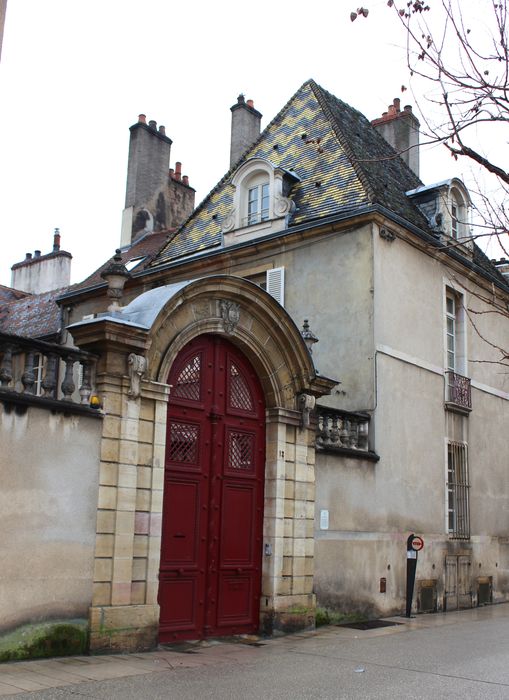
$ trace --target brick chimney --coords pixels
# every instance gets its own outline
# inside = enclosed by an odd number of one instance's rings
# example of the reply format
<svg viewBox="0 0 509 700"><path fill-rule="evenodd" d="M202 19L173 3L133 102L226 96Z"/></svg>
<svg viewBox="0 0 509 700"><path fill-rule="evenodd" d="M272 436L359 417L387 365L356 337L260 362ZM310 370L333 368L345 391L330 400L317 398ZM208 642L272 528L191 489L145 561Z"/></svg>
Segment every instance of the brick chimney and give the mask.
<svg viewBox="0 0 509 700"><path fill-rule="evenodd" d="M69 286L72 255L68 252L60 250L60 234L59 229L55 228L53 240L53 248L52 252L42 255L40 250L35 250L34 255L27 253L25 259L11 267L11 287L18 290L33 294L38 294Z"/></svg>
<svg viewBox="0 0 509 700"><path fill-rule="evenodd" d="M245 100L244 95L240 94L237 99L237 103L231 107L232 116L231 131L230 167L234 166L238 161L242 155L256 140L260 133L260 127L262 114L255 109L252 100Z"/></svg>
<svg viewBox="0 0 509 700"><path fill-rule="evenodd" d="M194 207L195 190L189 186L188 177L176 179L169 168L172 140L168 137L164 126L157 127L157 122L152 119L147 123L145 114L140 114L137 123L130 127L130 137L125 206L122 219L121 247L128 246L143 234L160 231L179 226L191 213ZM179 162L177 173L181 173Z"/></svg>
<svg viewBox="0 0 509 700"><path fill-rule="evenodd" d="M390 106L389 104L388 111L383 113L381 117L371 122L372 126L379 130L381 134L390 145L399 153L401 157L412 170L419 176L419 131L420 123L413 113L411 105L406 105L402 112L400 108L400 98L395 98Z"/></svg>

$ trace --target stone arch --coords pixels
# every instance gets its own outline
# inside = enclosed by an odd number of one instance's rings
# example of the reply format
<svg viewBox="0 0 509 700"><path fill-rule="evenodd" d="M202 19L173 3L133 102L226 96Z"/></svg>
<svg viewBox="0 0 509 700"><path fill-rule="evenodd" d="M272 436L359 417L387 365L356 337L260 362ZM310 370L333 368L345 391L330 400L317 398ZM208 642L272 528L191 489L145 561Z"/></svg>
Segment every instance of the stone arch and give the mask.
<svg viewBox="0 0 509 700"><path fill-rule="evenodd" d="M150 331L151 344L148 354L148 362L151 380L165 383L174 359L183 347L196 336L207 333L225 336L246 355L255 369L264 389L267 406L271 408L279 407L293 410L297 409L296 397L302 392L323 393L313 388L317 378L311 357L297 327L289 315L270 295L255 284L241 278L220 275L203 278L191 283L180 289L166 301L153 321Z"/></svg>

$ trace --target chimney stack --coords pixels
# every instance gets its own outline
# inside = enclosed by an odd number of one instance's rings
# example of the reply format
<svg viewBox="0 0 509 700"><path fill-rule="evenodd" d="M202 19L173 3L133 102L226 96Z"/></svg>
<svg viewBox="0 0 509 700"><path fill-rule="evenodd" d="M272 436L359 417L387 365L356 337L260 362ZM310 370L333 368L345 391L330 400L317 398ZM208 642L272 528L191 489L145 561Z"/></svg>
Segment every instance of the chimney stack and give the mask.
<svg viewBox="0 0 509 700"><path fill-rule="evenodd" d="M232 116L231 131L230 167L234 166L243 154L256 140L260 133L260 127L262 114L255 109L253 100L249 100L245 101L244 95L240 94L237 99L237 103L231 107Z"/></svg>
<svg viewBox="0 0 509 700"><path fill-rule="evenodd" d="M175 171L169 168L172 141L166 134L165 126L154 120L147 121L146 114L139 114L137 123L130 127L130 137L125 206L122 217L122 225L120 247L130 246L141 236L179 226L191 213L194 207L194 189L190 187L187 180L184 186L180 161L176 163Z"/></svg>
<svg viewBox="0 0 509 700"><path fill-rule="evenodd" d="M31 294L39 294L56 289L68 287L70 283L70 276L72 255L68 252L60 250L60 236L59 229L55 227L53 241L53 248L51 252L46 254L41 254L41 250L35 250L34 254L26 253L25 259L11 267L11 287Z"/></svg>
<svg viewBox="0 0 509 700"><path fill-rule="evenodd" d="M384 138L395 150L416 175L419 176L419 131L420 123L413 113L411 105L406 105L403 111L400 110L400 98L394 98L393 103L388 107L388 111L383 113L381 117L370 122L381 134Z"/></svg>

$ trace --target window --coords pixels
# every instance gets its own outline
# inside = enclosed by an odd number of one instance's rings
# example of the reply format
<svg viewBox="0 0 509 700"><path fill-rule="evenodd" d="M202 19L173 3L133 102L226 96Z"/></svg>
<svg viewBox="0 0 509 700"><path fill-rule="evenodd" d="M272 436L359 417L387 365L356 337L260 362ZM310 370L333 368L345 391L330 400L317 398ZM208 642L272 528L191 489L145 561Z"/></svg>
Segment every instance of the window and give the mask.
<svg viewBox="0 0 509 700"><path fill-rule="evenodd" d="M469 502L469 488L467 454L467 444L455 442L449 442L447 448L447 528L451 537L459 539L469 539L470 535Z"/></svg>
<svg viewBox="0 0 509 700"><path fill-rule="evenodd" d="M44 356L40 353L36 353L34 356L34 366L33 370L35 379L33 387L33 391L36 396L42 396L43 392L42 382L43 380L43 373L45 362Z"/></svg>
<svg viewBox="0 0 509 700"><path fill-rule="evenodd" d="M457 304L456 297L449 291L446 298L446 336L447 340L446 349L447 358L446 363L446 369L452 372L456 372L456 365L457 361L456 350L457 318Z"/></svg>
<svg viewBox="0 0 509 700"><path fill-rule="evenodd" d="M465 376L467 372L465 337L465 319L463 295L451 289L446 289L445 324L445 360L446 382L446 401L465 410L471 410L471 393L470 380Z"/></svg>
<svg viewBox="0 0 509 700"><path fill-rule="evenodd" d="M450 207L451 229L451 237L457 240L463 238L467 235L468 217L465 201L458 187L453 187L450 191Z"/></svg>
<svg viewBox="0 0 509 700"><path fill-rule="evenodd" d="M279 267L277 268L273 268L259 274L247 275L246 278L268 292L282 306L284 306L284 267Z"/></svg>
<svg viewBox="0 0 509 700"><path fill-rule="evenodd" d="M289 196L294 185L300 181L295 173L276 166L267 159L257 157L245 161L232 176L233 200L232 205L221 220L221 229L224 236L224 245L230 245L242 239L246 240L268 233L283 230L288 223L289 218L295 210L295 204Z"/></svg>
<svg viewBox="0 0 509 700"><path fill-rule="evenodd" d="M247 222L249 226L269 219L269 185L268 182L251 187L248 192L248 211Z"/></svg>

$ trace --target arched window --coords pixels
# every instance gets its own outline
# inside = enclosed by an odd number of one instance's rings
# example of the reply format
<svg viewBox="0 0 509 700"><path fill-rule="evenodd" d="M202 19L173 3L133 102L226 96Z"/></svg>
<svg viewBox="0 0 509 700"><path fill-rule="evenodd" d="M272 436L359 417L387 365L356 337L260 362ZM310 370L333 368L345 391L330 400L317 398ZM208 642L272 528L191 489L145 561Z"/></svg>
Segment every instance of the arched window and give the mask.
<svg viewBox="0 0 509 700"><path fill-rule="evenodd" d="M269 220L270 210L270 188L268 175L264 173L258 173L249 178L245 185L247 196L247 216L244 225L252 225Z"/></svg>
<svg viewBox="0 0 509 700"><path fill-rule="evenodd" d="M459 239L465 237L467 228L467 211L464 200L458 188L452 188L450 194L451 236L455 239Z"/></svg>

